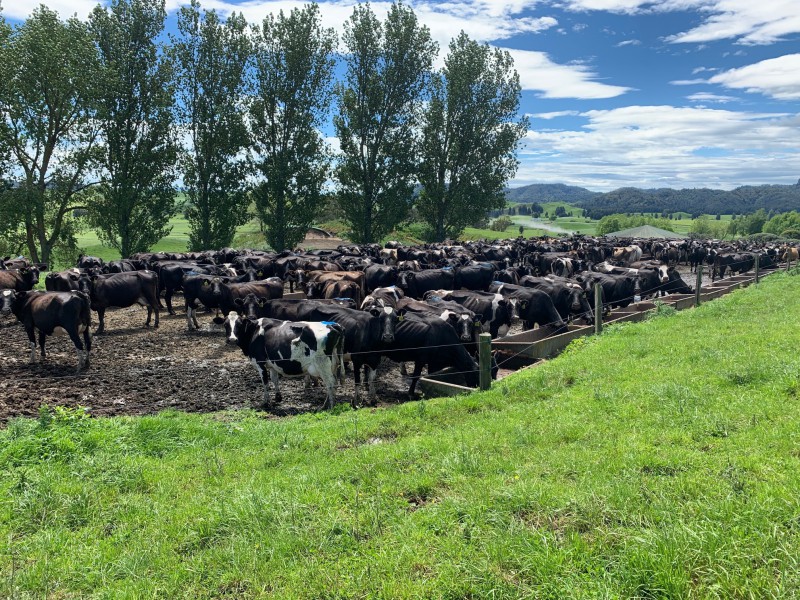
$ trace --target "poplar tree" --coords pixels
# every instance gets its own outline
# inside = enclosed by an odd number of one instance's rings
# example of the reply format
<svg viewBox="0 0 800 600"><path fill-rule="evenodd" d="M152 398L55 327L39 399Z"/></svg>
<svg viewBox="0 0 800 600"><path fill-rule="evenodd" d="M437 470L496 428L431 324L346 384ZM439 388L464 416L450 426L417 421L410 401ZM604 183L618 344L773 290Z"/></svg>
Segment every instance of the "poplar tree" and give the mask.
<svg viewBox="0 0 800 600"><path fill-rule="evenodd" d="M10 30L4 22L0 28L0 114L4 115L0 123L0 149L8 153L8 175L15 183L14 188L3 186L0 218L4 219L3 235L14 237L15 248L22 242L33 262L50 263L56 248L75 245L73 211L83 206L83 196L91 182L89 178L97 135L95 105L99 72L97 53L86 25L74 17L62 22L56 13L41 5L21 24Z"/></svg>
<svg viewBox="0 0 800 600"><path fill-rule="evenodd" d="M185 212L190 225L189 246L191 250L222 248L231 244L237 227L247 222L247 197L245 187L246 166L241 152L250 145L243 114L243 100L245 75L252 47L246 32L247 24L242 14L232 13L224 23L214 11L201 11L197 0L192 0L191 4L180 9L178 20L179 36L173 39L173 50L178 81L176 114L181 130L188 132L188 141L179 162L189 203Z"/></svg>
<svg viewBox="0 0 800 600"><path fill-rule="evenodd" d="M257 168L262 181L255 187L254 196L257 213L266 227L266 237L270 246L277 251L292 248L302 240L325 202L323 187L328 177L330 164L329 153L320 131L329 106L336 40L334 30L322 28L318 5L312 4L292 10L288 17L281 11L277 17L269 14L256 32L254 100L249 113Z"/></svg>
<svg viewBox="0 0 800 600"><path fill-rule="evenodd" d="M175 211L175 194L173 186L177 156L176 133L172 108L175 91L172 68L157 40L164 28L166 12L163 0L113 0L109 8L97 6L90 17L90 23L100 54L102 66L102 88L97 117L102 129L102 162L103 182L91 202L91 217L102 243L117 249L123 257L146 250L171 231L168 221Z"/></svg>
<svg viewBox="0 0 800 600"><path fill-rule="evenodd" d="M505 207L505 187L519 166L515 151L518 142L527 130L527 119L517 119L521 88L510 53L473 41L462 31L451 43L443 68L432 80L431 97L424 114L420 152L421 159L419 181L422 187L417 203L418 214L427 225L434 242L457 237L465 227L479 220L489 211Z"/></svg>
<svg viewBox="0 0 800 600"><path fill-rule="evenodd" d="M372 243L378 241L406 218L412 204L417 167L415 152L415 132L419 124L419 114L437 47L427 27L420 25L412 9L401 3L393 3L390 8L385 22L381 23L368 4L356 6L350 19L345 23L344 36L346 71L344 82L337 87L338 113L333 120L341 151L335 173L338 185L337 202L344 219L351 229L351 236L357 243Z"/></svg>

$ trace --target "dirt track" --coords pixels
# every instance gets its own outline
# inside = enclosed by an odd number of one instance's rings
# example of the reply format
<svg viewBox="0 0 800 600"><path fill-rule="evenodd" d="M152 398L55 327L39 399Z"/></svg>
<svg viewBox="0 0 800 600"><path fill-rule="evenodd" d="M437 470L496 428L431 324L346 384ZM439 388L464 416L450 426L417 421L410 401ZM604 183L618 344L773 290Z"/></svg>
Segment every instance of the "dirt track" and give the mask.
<svg viewBox="0 0 800 600"><path fill-rule="evenodd" d="M259 378L238 347L225 345L223 328L211 326L211 313L198 312L201 330L189 334L184 314L179 310L178 316L167 316L163 311L160 329L144 329L145 309L136 306L126 309L109 310L106 315L106 333L93 338L90 367L79 376L75 376L77 357L71 341L65 336L48 336L46 346L48 357L29 365L29 348L26 334L13 317L0 317L0 423L14 416L35 416L41 404L88 407L91 414L96 416L149 414L168 408L192 412L207 412L261 405L263 393ZM325 399L324 387L313 387L306 392L302 380L284 380L280 383L284 401L270 409L271 413L279 416L319 410ZM377 390L380 402L390 404L407 400L408 381L401 377L397 366L385 360L379 374ZM352 375L348 374L343 389L337 390L337 402L349 402L354 394ZM93 312L93 329L96 328L96 316Z"/></svg>

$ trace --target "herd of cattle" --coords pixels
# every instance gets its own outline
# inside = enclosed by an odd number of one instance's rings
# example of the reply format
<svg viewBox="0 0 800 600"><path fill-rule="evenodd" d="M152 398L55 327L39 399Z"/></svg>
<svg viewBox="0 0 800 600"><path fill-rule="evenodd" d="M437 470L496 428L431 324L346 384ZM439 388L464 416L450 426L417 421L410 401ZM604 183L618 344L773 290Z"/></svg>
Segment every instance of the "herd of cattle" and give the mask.
<svg viewBox="0 0 800 600"><path fill-rule="evenodd" d="M449 366L462 374L468 386L478 385L477 334L487 332L494 338L505 336L515 319L527 330L537 325L558 334L571 320L593 321L591 294L596 284L601 286L604 308L624 307L637 300L665 294L692 292L674 267L681 262L694 269L708 264L714 279L751 270L757 258L762 269L798 257L798 248L766 244L633 240L620 247L602 238L576 236L566 239L531 238L492 243L476 242L406 246L400 244L341 246L336 250L273 253L231 249L186 253L143 253L107 263L95 257L81 256L75 269L47 273L44 291L33 291L39 282L39 269L24 258L0 261L0 315L14 315L23 325L30 341L31 363L36 360L36 334L43 359L46 336L63 331L70 337L78 353L78 371L89 365L91 312L98 313L97 335L105 330L105 309L138 304L147 308L146 326L158 327L163 295L168 314L176 314L172 302L175 292L183 293L188 331L198 329L198 307L217 312L212 322L224 326L227 343L237 345L257 370L264 387L264 402L268 405L270 380L280 402L280 377L316 377L326 386L326 407L334 406L336 386L343 380L346 362L351 362L355 383L354 405L358 403L364 370L370 404L376 401L375 381L381 358L415 363L408 395L412 395L424 366L430 373ZM283 298L286 287L294 298Z"/></svg>

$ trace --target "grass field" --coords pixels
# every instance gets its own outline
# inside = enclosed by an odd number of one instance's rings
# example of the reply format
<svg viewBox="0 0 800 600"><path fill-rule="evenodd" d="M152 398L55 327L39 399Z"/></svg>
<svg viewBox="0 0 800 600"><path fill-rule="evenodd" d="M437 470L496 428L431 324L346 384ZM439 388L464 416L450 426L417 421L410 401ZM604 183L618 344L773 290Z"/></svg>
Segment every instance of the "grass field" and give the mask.
<svg viewBox="0 0 800 600"><path fill-rule="evenodd" d="M333 413L276 419L249 411L208 415L168 413L142 418L88 419L79 410L43 411L38 420L12 420L0 436L0 597L241 598L595 598L792 598L800 596L800 338L796 324L800 318L800 277L780 274L727 297L675 315L666 310L647 322L611 327L602 336L582 339L553 361L495 384L491 391L450 399L429 399L378 411L339 408Z"/></svg>

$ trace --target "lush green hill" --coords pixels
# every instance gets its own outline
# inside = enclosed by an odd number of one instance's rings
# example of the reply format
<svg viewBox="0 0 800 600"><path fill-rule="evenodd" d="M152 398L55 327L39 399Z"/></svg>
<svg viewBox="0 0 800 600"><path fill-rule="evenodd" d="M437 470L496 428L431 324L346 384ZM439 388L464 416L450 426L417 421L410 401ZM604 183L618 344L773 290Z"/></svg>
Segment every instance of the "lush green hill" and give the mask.
<svg viewBox="0 0 800 600"><path fill-rule="evenodd" d="M563 185L537 184L507 190L506 196L509 203L538 203L559 201L572 204L587 209L587 215L596 220L609 214L628 213L684 213L688 215L749 214L761 208L768 212L786 212L800 209L800 182L795 185L777 185L743 186L730 191L700 188L690 189L676 189L666 188L658 189L622 188L606 193L592 192L583 188Z"/></svg>
<svg viewBox="0 0 800 600"><path fill-rule="evenodd" d="M564 185L565 184L534 184L530 185L506 189L506 197L508 202L517 203L531 203L562 202L574 204L594 197L599 194L581 187Z"/></svg>
<svg viewBox="0 0 800 600"><path fill-rule="evenodd" d="M255 412L197 415L169 413L143 418L87 419L78 411L43 412L39 420L13 420L0 436L0 597L327 598L566 598L609 597L791 598L800 596L800 359L797 355L800 278L783 274L696 309L608 329L601 337L584 339L556 360L498 382L491 391L460 398L419 401L389 409L268 419Z"/></svg>

